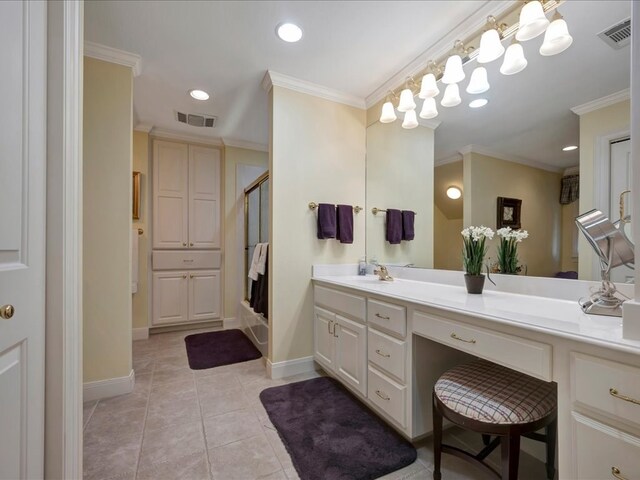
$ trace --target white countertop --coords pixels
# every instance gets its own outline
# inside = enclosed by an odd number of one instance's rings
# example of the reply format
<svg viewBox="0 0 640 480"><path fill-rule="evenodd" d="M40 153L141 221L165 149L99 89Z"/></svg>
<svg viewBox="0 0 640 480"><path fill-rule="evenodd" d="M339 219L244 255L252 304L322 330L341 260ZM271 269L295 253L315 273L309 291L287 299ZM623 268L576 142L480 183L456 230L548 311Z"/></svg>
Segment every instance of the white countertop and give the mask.
<svg viewBox="0 0 640 480"><path fill-rule="evenodd" d="M486 290L480 295L467 294L465 287L396 278L393 282L380 281L376 275L361 276L351 275L314 275L311 280L329 285L343 287L415 304L438 308L447 311L474 316L500 324L512 326L635 354L640 354L640 341L623 339L622 334L622 319L618 317L585 315L576 301L563 300L537 296Z"/></svg>

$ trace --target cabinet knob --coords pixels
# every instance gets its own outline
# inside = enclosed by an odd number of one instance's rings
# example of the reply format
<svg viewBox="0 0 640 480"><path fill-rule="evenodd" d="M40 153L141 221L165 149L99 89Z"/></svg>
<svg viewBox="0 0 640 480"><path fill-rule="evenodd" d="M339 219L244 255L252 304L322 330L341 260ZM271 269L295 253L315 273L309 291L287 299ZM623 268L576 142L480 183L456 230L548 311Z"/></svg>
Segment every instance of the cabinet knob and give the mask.
<svg viewBox="0 0 640 480"><path fill-rule="evenodd" d="M12 305L8 304L6 305L2 305L0 308L0 318L5 319L10 319L14 316L15 309Z"/></svg>
<svg viewBox="0 0 640 480"><path fill-rule="evenodd" d="M192 242L190 242L190 246L194 246L194 243Z"/></svg>
<svg viewBox="0 0 640 480"><path fill-rule="evenodd" d="M183 246L187 246L187 243L185 242L182 243Z"/></svg>
<svg viewBox="0 0 640 480"><path fill-rule="evenodd" d="M189 277L189 278L193 279L191 278L194 278L194 275L192 274L190 274Z"/></svg>
<svg viewBox="0 0 640 480"><path fill-rule="evenodd" d="M182 278L185 279L187 278L187 275L185 274L183 274Z"/></svg>

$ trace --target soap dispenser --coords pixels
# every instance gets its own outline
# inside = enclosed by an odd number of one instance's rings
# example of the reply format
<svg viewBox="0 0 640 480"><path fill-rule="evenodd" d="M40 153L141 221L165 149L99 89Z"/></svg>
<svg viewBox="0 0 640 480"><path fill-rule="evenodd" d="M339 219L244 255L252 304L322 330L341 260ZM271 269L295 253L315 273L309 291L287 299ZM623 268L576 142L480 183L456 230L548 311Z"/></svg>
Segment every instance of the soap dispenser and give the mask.
<svg viewBox="0 0 640 480"><path fill-rule="evenodd" d="M367 266L366 261L366 257L364 256L360 258L358 266L358 275L361 276L365 276L366 274L366 268Z"/></svg>

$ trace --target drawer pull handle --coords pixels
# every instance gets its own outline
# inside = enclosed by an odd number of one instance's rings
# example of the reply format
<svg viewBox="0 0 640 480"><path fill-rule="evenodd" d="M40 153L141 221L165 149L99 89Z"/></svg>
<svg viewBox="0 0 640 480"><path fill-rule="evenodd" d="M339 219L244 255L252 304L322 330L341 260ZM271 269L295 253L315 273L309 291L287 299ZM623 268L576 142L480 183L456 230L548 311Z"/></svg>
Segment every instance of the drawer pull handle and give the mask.
<svg viewBox="0 0 640 480"><path fill-rule="evenodd" d="M333 323L333 321L331 320L327 323L328 327L328 333L332 335L334 335L334 333L331 329L331 327Z"/></svg>
<svg viewBox="0 0 640 480"><path fill-rule="evenodd" d="M467 343L473 344L477 343L475 339L468 340L458 337L455 333L451 333L451 338L453 338L453 339Z"/></svg>
<svg viewBox="0 0 640 480"><path fill-rule="evenodd" d="M622 476L621 473L620 469L614 466L612 466L611 469L611 473L614 478L621 480L627 480L626 477Z"/></svg>
<svg viewBox="0 0 640 480"><path fill-rule="evenodd" d="M384 353L379 349L376 349L376 353L381 356L385 358L390 358L390 354Z"/></svg>
<svg viewBox="0 0 640 480"><path fill-rule="evenodd" d="M609 391L610 395L625 401L628 402L638 405L640 405L640 400L635 399L621 394L620 395L616 388L610 388Z"/></svg>
<svg viewBox="0 0 640 480"><path fill-rule="evenodd" d="M381 319L388 320L391 318L388 316L381 315L380 313L376 313L375 316Z"/></svg>
<svg viewBox="0 0 640 480"><path fill-rule="evenodd" d="M183 259L183 262L188 263L193 263L194 260L192 259Z"/></svg>
<svg viewBox="0 0 640 480"><path fill-rule="evenodd" d="M375 393L381 398L386 401L389 401L390 399L390 397L385 394L386 393L379 391L381 390L376 390Z"/></svg>

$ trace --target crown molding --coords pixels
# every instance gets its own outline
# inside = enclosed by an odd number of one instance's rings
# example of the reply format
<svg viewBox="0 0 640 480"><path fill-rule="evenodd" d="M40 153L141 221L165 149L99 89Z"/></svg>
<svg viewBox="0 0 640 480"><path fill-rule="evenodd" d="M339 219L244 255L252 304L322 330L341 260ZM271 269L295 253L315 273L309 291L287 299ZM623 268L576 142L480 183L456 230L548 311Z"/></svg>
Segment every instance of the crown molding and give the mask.
<svg viewBox="0 0 640 480"><path fill-rule="evenodd" d="M141 132L149 134L154 127L153 125L146 124L142 123L138 123L134 128L134 132L135 131Z"/></svg>
<svg viewBox="0 0 640 480"><path fill-rule="evenodd" d="M630 89L628 88L617 92L571 108L571 111L580 116L615 104L630 99Z"/></svg>
<svg viewBox="0 0 640 480"><path fill-rule="evenodd" d="M463 158L461 154L455 154L448 157L434 161L434 166L436 167L444 165L458 162L463 160Z"/></svg>
<svg viewBox="0 0 640 480"><path fill-rule="evenodd" d="M251 150L263 152L268 152L269 150L268 145L260 143L241 140L224 138L222 143L226 146Z"/></svg>
<svg viewBox="0 0 640 480"><path fill-rule="evenodd" d="M154 127L149 134L154 137L171 140L178 140L187 142L203 144L221 147L224 145L221 139L216 137L210 137L188 134L183 133L170 130L156 128Z"/></svg>
<svg viewBox="0 0 640 480"><path fill-rule="evenodd" d="M84 41L84 55L93 58L129 67L132 67L133 75L135 78L141 74L141 58L139 55L117 49L89 41Z"/></svg>
<svg viewBox="0 0 640 480"><path fill-rule="evenodd" d="M359 97L303 80L268 70L262 81L262 86L264 90L268 92L275 86L285 88L302 93L314 96L335 102L362 109L365 109L365 100Z"/></svg>
<svg viewBox="0 0 640 480"><path fill-rule="evenodd" d="M513 6L513 0L502 0L498 1L486 1L474 12L439 40L365 98L367 109L384 99L390 90L394 90L405 82L407 77L414 77L425 68L429 60L436 60L446 55L452 50L454 42L458 39L465 39L482 29L486 24L488 15L499 17Z"/></svg>
<svg viewBox="0 0 640 480"><path fill-rule="evenodd" d="M564 171L564 168L560 167L556 167L551 165L515 155L508 155L479 145L471 144L459 149L458 152L463 155L471 153L475 153L491 157L508 162L516 163L551 172L560 173Z"/></svg>

